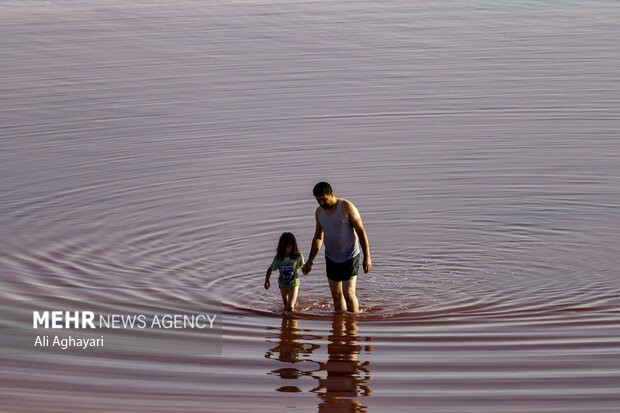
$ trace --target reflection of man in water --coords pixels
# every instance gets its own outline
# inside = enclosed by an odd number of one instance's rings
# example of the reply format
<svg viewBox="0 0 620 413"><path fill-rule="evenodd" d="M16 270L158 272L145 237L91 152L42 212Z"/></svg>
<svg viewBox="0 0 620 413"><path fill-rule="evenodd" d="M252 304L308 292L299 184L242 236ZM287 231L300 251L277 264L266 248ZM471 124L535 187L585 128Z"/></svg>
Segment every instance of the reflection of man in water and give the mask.
<svg viewBox="0 0 620 413"><path fill-rule="evenodd" d="M357 319L353 316L336 315L333 320L331 333L329 337L328 352L329 356L327 363L320 363L320 370L324 370L328 373L326 378L318 377L319 385L314 391L318 393L321 400L318 411L322 413L332 412L337 413L364 411L365 406L358 401L357 397L370 395L371 391L366 382L371 379L368 367L371 362L359 363L358 356L363 347L359 344L360 337L358 336ZM371 351L373 347L367 346L365 351Z"/></svg>
<svg viewBox="0 0 620 413"><path fill-rule="evenodd" d="M371 270L372 264L368 239L358 209L349 201L335 197L333 190L327 182L320 182L313 188L313 193L320 206L316 210L315 214L316 228L308 260L304 268L305 273L310 271L314 260L325 240L325 250L326 270L335 310L355 312L360 311L355 291L359 265L360 253L364 253L363 269L366 274Z"/></svg>

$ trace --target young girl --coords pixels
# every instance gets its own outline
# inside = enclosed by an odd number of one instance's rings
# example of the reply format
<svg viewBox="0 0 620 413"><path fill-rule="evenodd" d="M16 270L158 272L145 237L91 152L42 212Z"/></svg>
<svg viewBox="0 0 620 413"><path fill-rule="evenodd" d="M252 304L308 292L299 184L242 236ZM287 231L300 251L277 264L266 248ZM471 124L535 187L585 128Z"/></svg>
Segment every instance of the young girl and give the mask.
<svg viewBox="0 0 620 413"><path fill-rule="evenodd" d="M305 263L303 256L299 251L295 237L292 233L283 233L279 240L276 256L267 271L265 283L265 289L269 289L272 271L279 269L279 273L278 284L281 291L283 302L285 307L285 311L294 311L298 290L300 284L299 273Z"/></svg>

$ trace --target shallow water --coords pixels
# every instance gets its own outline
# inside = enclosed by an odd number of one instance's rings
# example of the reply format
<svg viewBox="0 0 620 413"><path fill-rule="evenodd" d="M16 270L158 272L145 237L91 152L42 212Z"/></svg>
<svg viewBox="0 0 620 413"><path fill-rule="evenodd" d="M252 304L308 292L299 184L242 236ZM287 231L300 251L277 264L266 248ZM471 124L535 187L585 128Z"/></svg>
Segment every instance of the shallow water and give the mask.
<svg viewBox="0 0 620 413"><path fill-rule="evenodd" d="M1 228L0 285L4 303L14 300L221 300L224 312L222 354L197 360L183 357L1 357L0 404L3 411L287 411L554 412L616 412L620 399L620 281L617 255L620 225L620 45L620 6L614 2L503 1L429 2L171 2L0 2L0 136ZM321 179L332 183L337 195L352 200L360 211L371 242L374 269L357 281L362 313L345 317L333 314L321 254L311 274L302 280L297 315L282 318L278 291L262 289L262 281L281 232L294 232L307 257L314 228L312 186Z"/></svg>

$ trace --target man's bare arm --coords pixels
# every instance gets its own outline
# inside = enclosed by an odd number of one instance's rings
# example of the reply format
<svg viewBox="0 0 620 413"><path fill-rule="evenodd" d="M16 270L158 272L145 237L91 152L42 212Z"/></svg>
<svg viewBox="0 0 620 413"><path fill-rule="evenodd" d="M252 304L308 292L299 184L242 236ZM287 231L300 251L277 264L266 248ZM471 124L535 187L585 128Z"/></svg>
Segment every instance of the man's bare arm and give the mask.
<svg viewBox="0 0 620 413"><path fill-rule="evenodd" d="M364 258L363 267L365 273L368 273L372 268L372 262L370 254L370 247L367 235L364 227L362 221L361 217L357 209L354 204L349 201L345 201L345 204L347 211L348 218L352 224L358 236L362 250L364 254Z"/></svg>
<svg viewBox="0 0 620 413"><path fill-rule="evenodd" d="M306 272L310 272L313 262L313 261L320 250L323 243L324 232L319 219L320 210L317 208L315 215L316 226L314 235L309 256L304 268Z"/></svg>

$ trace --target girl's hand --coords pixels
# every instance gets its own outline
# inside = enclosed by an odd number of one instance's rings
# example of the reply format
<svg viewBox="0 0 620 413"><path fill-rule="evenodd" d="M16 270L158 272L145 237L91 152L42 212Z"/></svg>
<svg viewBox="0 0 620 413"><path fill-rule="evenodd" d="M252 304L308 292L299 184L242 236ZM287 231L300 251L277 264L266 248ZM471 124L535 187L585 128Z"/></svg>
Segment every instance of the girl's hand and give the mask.
<svg viewBox="0 0 620 413"><path fill-rule="evenodd" d="M313 263L312 261L308 261L302 268L302 271L304 275L307 275L311 271Z"/></svg>
<svg viewBox="0 0 620 413"><path fill-rule="evenodd" d="M267 279L264 284L265 289L269 289L270 287L270 283Z"/></svg>

